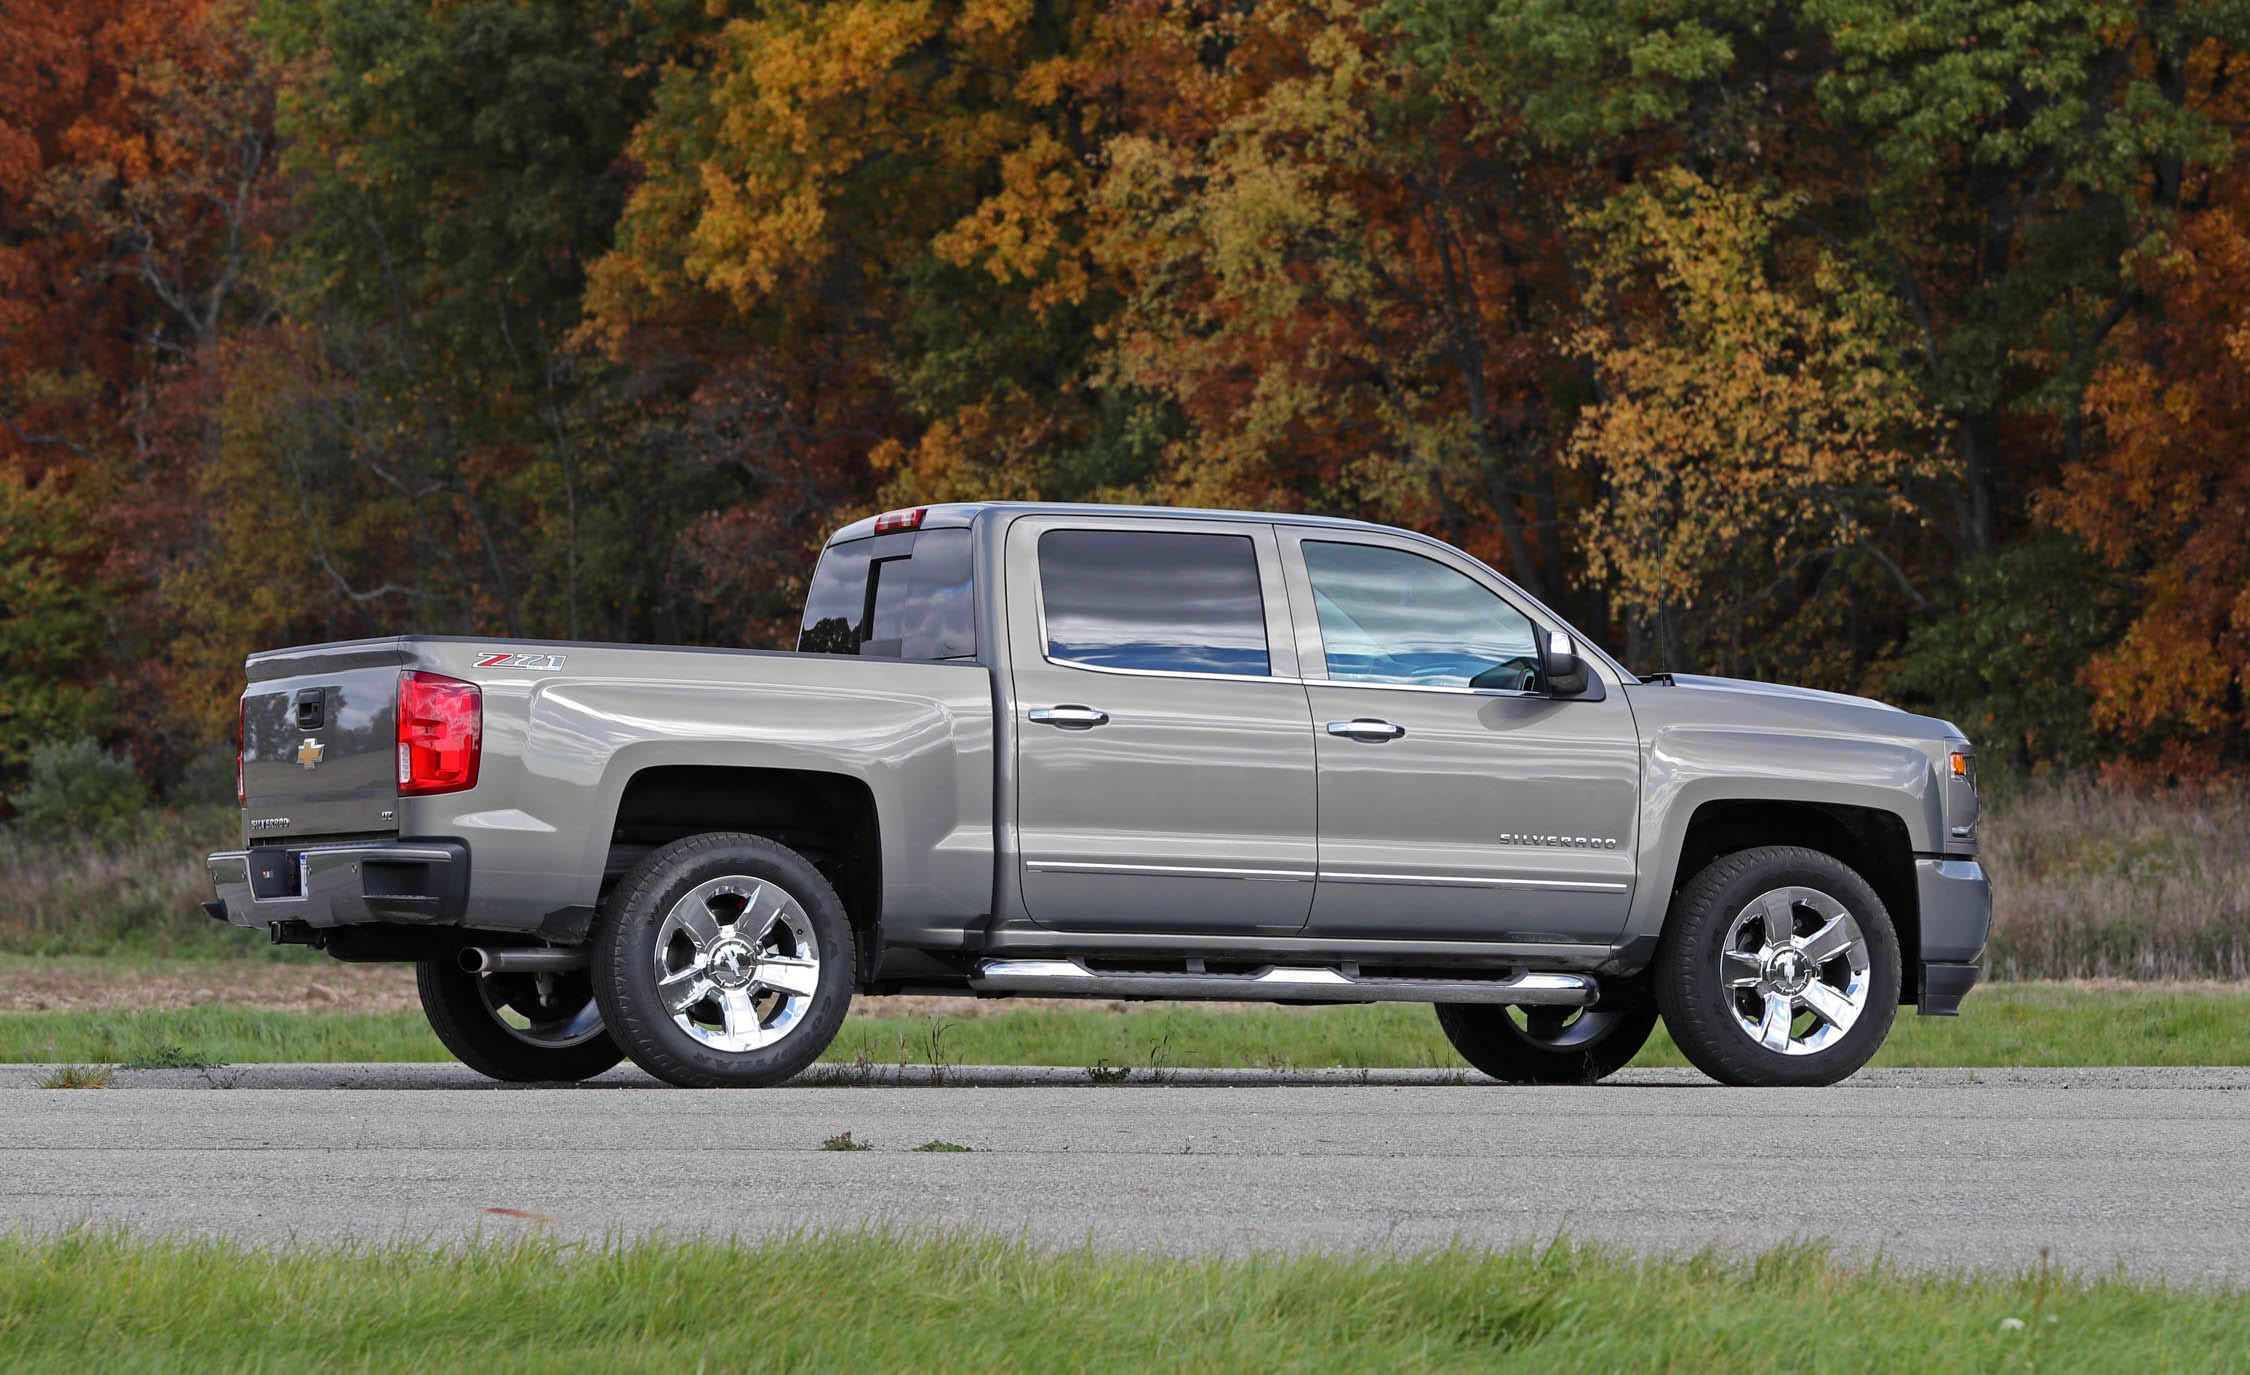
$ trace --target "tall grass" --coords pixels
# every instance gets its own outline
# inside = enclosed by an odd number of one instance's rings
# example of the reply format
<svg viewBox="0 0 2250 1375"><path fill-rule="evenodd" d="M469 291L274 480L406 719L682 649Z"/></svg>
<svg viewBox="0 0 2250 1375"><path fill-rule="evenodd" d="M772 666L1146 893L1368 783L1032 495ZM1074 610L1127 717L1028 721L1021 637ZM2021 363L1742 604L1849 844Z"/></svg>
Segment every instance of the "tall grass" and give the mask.
<svg viewBox="0 0 2250 1375"><path fill-rule="evenodd" d="M210 921L198 906L213 894L203 861L207 852L236 844L234 811L205 809L177 813L152 811L126 837L111 841L44 842L25 838L15 826L0 830L0 954L170 957L263 954L274 949L256 935Z"/></svg>
<svg viewBox="0 0 2250 1375"><path fill-rule="evenodd" d="M1994 979L2108 978L2166 980L2250 977L2250 789L2193 795L2133 793L2080 780L2034 786L1995 811L1986 824L1983 858L1996 886L1995 930L1987 970ZM0 953L164 957L278 954L255 935L209 922L196 906L210 894L201 858L209 850L233 841L233 812L154 813L126 839L109 844L45 844L0 829Z"/></svg>
<svg viewBox="0 0 2250 1375"><path fill-rule="evenodd" d="M1998 979L2108 978L2166 980L2250 977L2250 791L2164 794L2136 793L2077 780L2031 787L1987 821L1982 858L1995 888L1994 932L1988 955L1989 976Z"/></svg>

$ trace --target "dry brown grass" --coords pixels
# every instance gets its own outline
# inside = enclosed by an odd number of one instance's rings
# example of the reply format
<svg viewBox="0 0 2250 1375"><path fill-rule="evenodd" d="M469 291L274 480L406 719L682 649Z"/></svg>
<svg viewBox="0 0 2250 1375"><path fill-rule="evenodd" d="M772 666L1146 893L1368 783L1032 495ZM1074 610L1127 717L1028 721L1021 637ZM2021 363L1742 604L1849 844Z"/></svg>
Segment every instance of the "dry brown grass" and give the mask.
<svg viewBox="0 0 2250 1375"><path fill-rule="evenodd" d="M211 896L203 855L232 841L233 812L153 813L128 838L108 843L55 844L25 840L11 826L0 833L0 953L168 956L233 953L255 944L244 932L230 932L202 915L197 904Z"/></svg>
<svg viewBox="0 0 2250 1375"><path fill-rule="evenodd" d="M2250 793L2239 789L2207 794L2139 794L2076 780L2034 787L1988 820L1982 858L1995 886L1995 930L1988 957L1989 976L1998 979L2082 979L2173 980L2250 978Z"/></svg>

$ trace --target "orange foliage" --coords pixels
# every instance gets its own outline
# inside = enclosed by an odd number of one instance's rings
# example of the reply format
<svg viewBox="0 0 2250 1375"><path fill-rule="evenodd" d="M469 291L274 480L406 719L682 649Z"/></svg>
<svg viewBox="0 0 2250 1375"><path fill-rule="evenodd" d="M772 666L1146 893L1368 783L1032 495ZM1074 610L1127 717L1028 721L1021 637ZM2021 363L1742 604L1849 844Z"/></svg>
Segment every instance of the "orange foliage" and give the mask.
<svg viewBox="0 0 2250 1375"><path fill-rule="evenodd" d="M2139 573L2145 586L2142 608L2119 646L2086 668L2097 721L2140 746L2144 759L2166 776L2199 778L2250 756L2246 684L2250 684L2250 468L2242 447L2250 429L2250 172L2237 168L2222 176L2207 207L2185 219L2170 250L2146 266L2146 286L2162 293L2162 312L2122 328L2117 359L2098 374L2087 401L2107 443L2099 454L2069 468L2044 505L2045 513L2118 567Z"/></svg>
<svg viewBox="0 0 2250 1375"><path fill-rule="evenodd" d="M180 151L151 118L150 82L157 70L194 64L208 0L74 0L12 7L0 32L0 417L0 460L42 469L104 422L101 390L121 387L136 367L137 326L147 303L128 279L120 248L98 223L72 222L55 203L60 181L95 173L126 189L170 168Z"/></svg>

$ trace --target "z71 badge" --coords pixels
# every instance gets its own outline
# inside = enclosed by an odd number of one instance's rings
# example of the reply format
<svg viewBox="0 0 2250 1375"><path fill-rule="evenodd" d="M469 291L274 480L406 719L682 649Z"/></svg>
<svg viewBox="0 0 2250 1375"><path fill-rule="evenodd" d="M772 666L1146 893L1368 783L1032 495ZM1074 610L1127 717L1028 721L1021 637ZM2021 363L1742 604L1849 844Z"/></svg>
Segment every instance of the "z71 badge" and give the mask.
<svg viewBox="0 0 2250 1375"><path fill-rule="evenodd" d="M564 666L567 656L559 654L495 653L481 656L476 660L474 667L485 669L516 669L536 671L561 670Z"/></svg>

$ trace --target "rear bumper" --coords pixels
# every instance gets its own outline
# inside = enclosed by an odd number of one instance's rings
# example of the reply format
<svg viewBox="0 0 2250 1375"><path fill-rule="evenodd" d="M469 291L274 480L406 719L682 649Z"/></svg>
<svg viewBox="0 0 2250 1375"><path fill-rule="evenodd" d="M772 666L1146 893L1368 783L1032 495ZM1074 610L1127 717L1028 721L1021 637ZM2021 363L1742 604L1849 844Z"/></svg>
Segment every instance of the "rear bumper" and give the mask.
<svg viewBox="0 0 2250 1375"><path fill-rule="evenodd" d="M1962 998L1978 980L1980 961L1990 932L1992 899L1989 881L1978 862L1968 859L1937 857L1916 859L1920 938L1920 969L1918 1009L1925 1016L1956 1015Z"/></svg>
<svg viewBox="0 0 2250 1375"><path fill-rule="evenodd" d="M405 840L274 847L209 854L206 865L217 897L204 907L209 914L238 926L263 929L281 922L299 922L318 928L375 923L458 924L467 909L469 857L465 844L450 840Z"/></svg>

